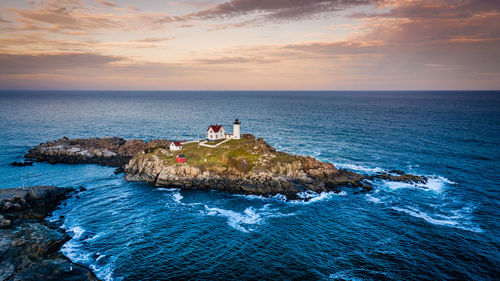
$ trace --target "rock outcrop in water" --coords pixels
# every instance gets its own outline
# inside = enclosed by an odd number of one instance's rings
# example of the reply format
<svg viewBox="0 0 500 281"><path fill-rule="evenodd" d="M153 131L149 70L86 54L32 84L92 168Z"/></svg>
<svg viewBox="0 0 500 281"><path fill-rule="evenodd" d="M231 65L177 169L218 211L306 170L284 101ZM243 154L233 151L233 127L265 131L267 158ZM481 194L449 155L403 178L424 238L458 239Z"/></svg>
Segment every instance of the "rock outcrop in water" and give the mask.
<svg viewBox="0 0 500 281"><path fill-rule="evenodd" d="M230 140L214 148L201 146L196 143L185 144L179 153L174 153L167 149L171 141L165 140L155 140L146 143L141 140L126 140L116 137L81 139L69 139L65 137L58 140L40 144L28 152L24 157L51 163L92 163L117 167L126 173L126 179L132 181L146 181L159 186L172 186L191 189L211 189L231 193L262 195L267 196L281 194L290 199L298 198L299 194L304 191L325 192L339 192L341 186L358 187L365 191L373 189L369 182L378 179L407 182L422 183L426 181L425 177L404 174L400 171L384 174L365 176L348 170L336 169L334 165L319 161L311 157L292 155L278 151L261 139L257 139L252 135L243 135L240 140ZM176 156L181 153L186 155L187 163L176 163Z"/></svg>
<svg viewBox="0 0 500 281"><path fill-rule="evenodd" d="M146 149L153 149L159 147L168 147L171 141L165 140L155 140L145 143L144 141L135 139L127 140L116 137L78 139L70 139L64 137L60 139L40 144L29 151L25 156L39 162L79 164L85 163L90 164L97 164L105 166L120 167L128 163L130 159L138 153Z"/></svg>
<svg viewBox="0 0 500 281"><path fill-rule="evenodd" d="M300 193L305 191L322 192L339 192L341 186L359 187L365 190L371 190L372 186L365 181L387 176L392 180L396 181L417 182L426 180L417 176L405 175L380 175L368 177L346 170L336 169L332 164L319 161L311 157L298 156L277 151L261 139L256 139L251 135L243 135L242 140L231 140L215 148L199 147L194 143L185 145L181 152L187 157L187 163L176 163L175 158L177 154L161 148L145 153L136 155L125 167L126 179L132 181L146 181L159 186L164 186L194 189L209 189L232 193L259 195L269 196L279 194L285 195L289 199L297 199Z"/></svg>
<svg viewBox="0 0 500 281"><path fill-rule="evenodd" d="M0 280L98 280L88 268L73 263L59 252L63 244L71 238L60 229L48 225L42 220L56 208L60 201L65 199L73 193L73 189L60 188L52 186L38 186L27 189L0 189Z"/></svg>

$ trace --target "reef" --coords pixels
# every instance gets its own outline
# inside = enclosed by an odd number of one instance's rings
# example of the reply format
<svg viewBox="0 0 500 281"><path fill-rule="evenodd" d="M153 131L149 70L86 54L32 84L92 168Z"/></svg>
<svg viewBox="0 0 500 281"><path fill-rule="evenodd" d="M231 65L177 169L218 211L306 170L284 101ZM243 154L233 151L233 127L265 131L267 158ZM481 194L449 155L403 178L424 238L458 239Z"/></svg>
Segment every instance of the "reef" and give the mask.
<svg viewBox="0 0 500 281"><path fill-rule="evenodd" d="M0 189L0 280L98 280L91 270L81 265L73 263L59 251L65 242L71 239L62 229L45 221L46 216L56 209L60 202L77 192L71 188L63 188L51 186L37 186L22 189L16 188Z"/></svg>

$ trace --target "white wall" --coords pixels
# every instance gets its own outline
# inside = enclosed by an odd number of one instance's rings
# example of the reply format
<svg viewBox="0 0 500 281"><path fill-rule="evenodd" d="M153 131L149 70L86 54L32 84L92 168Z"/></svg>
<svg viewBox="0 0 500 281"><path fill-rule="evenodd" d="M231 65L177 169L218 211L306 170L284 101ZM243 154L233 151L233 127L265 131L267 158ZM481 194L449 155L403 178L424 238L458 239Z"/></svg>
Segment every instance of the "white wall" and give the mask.
<svg viewBox="0 0 500 281"><path fill-rule="evenodd" d="M233 124L233 138L235 139L239 139L241 138L240 133L240 124Z"/></svg>

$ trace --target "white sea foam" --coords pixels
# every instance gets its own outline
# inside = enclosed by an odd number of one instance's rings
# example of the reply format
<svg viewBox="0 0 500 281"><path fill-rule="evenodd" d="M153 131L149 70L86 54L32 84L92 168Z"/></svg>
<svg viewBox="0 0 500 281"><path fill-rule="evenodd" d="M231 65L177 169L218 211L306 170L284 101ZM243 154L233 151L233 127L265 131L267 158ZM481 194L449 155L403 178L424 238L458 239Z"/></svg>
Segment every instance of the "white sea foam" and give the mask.
<svg viewBox="0 0 500 281"><path fill-rule="evenodd" d="M61 247L61 252L72 261L77 263L88 264L90 263L92 254L81 249L80 245L76 240L72 239L63 245L62 249Z"/></svg>
<svg viewBox="0 0 500 281"><path fill-rule="evenodd" d="M383 169L378 167L372 168L361 165L354 164L340 163L335 163L334 165L338 168L342 169L346 169L356 171L368 173L379 173L387 171Z"/></svg>
<svg viewBox="0 0 500 281"><path fill-rule="evenodd" d="M97 257L94 259L95 256L91 253L82 249L82 245L78 239L81 238L85 230L78 226L67 229L68 231L74 233L73 238L64 244L62 248L61 247L61 252L73 262L78 263L89 266L99 279L108 281L117 280L121 280L124 278L117 279L112 277L114 265L113 263L108 263L103 266L98 266L94 263L100 262L99 261L107 256L96 252ZM86 240L92 240L96 238L102 234L98 234L92 238Z"/></svg>
<svg viewBox="0 0 500 281"><path fill-rule="evenodd" d="M99 279L107 281L117 281L125 279L123 278L113 278L112 273L113 275L114 269L114 262L107 264L103 266L98 266L94 264L92 264L89 266Z"/></svg>
<svg viewBox="0 0 500 281"><path fill-rule="evenodd" d="M98 252L96 253L97 255L96 261L98 261L107 256L105 255L103 255Z"/></svg>
<svg viewBox="0 0 500 281"><path fill-rule="evenodd" d="M302 199L296 200L287 200L286 196L281 194L277 194L273 196L267 197L259 195L234 195L238 196L253 200L276 201L281 201L293 204L309 204L315 202L324 201L324 200L332 198L336 196L346 196L347 194L344 190L338 193L332 192L324 192L318 193L309 190L307 191L297 193L298 197Z"/></svg>
<svg viewBox="0 0 500 281"><path fill-rule="evenodd" d="M404 188L414 189L427 190L433 191L437 193L440 193L444 190L446 186L452 184L457 184L449 180L444 177L440 176L427 176L427 183L412 183L398 182L384 181L384 185L392 190Z"/></svg>
<svg viewBox="0 0 500 281"><path fill-rule="evenodd" d="M391 209L408 214L414 217L422 219L431 224L452 227L475 232L484 232L481 228L475 225L471 221L471 217L467 214L461 213L461 211L453 211L454 215L448 216L450 215L438 214L430 215L427 213L412 207L401 208L399 207L391 207Z"/></svg>
<svg viewBox="0 0 500 281"><path fill-rule="evenodd" d="M179 192L176 192L172 194L172 199L176 202L182 204L181 199L182 201L183 197Z"/></svg>
<svg viewBox="0 0 500 281"><path fill-rule="evenodd" d="M181 190L178 188L165 188L162 187L154 189L157 191L167 191L169 192Z"/></svg>
<svg viewBox="0 0 500 281"><path fill-rule="evenodd" d="M362 281L363 279L353 276L352 275L350 272L346 271L341 271L329 275L329 279L333 280L352 281Z"/></svg>
<svg viewBox="0 0 500 281"><path fill-rule="evenodd" d="M208 215L214 215L226 217L228 225L229 225L235 229L244 232L248 232L252 230L250 227L245 228L244 225L250 225L259 224L262 220L260 216L256 214L252 207L246 208L243 213L236 212L231 210L227 210L219 208L211 208L206 205L205 206Z"/></svg>
<svg viewBox="0 0 500 281"><path fill-rule="evenodd" d="M332 192L325 192L317 193L313 191L307 191L303 192L297 193L298 196L304 200L290 200L289 202L293 204L310 204L316 202L324 201L332 198L338 196L345 196L348 194L344 191L342 191L338 193Z"/></svg>
<svg viewBox="0 0 500 281"><path fill-rule="evenodd" d="M69 229L69 231L73 233L73 239L78 239L82 236L85 231L84 229L79 226L76 226Z"/></svg>
<svg viewBox="0 0 500 281"><path fill-rule="evenodd" d="M378 204L382 203L382 200L380 198L374 197L374 196L370 194L366 194L365 196L366 200L373 203Z"/></svg>
<svg viewBox="0 0 500 281"><path fill-rule="evenodd" d="M267 197L260 195L249 195L239 194L235 194L232 196L247 198L245 199L257 200L261 200L270 201L274 200L279 201L287 201L287 197L285 195L279 194L274 195L269 197Z"/></svg>
<svg viewBox="0 0 500 281"><path fill-rule="evenodd" d="M102 231L101 233L99 233L93 236L94 237L90 237L86 239L84 240L86 241L91 241L95 240L103 235Z"/></svg>
<svg viewBox="0 0 500 281"><path fill-rule="evenodd" d="M276 217L289 216L294 215L294 213L284 214L277 211L269 208L270 204L267 204L261 208L257 209L250 207L246 208L242 213L231 210L221 209L223 208L211 207L205 206L206 215L226 217L227 219L227 224L233 228L239 231L247 233L256 230L255 226L262 224L266 218L272 217Z"/></svg>

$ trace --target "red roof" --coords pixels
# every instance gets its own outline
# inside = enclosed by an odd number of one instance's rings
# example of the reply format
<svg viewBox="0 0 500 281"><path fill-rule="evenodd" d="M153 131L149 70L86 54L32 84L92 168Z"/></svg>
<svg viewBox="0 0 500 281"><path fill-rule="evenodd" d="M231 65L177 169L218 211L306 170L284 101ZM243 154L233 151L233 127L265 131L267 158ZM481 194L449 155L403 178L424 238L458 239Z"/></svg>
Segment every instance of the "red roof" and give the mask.
<svg viewBox="0 0 500 281"><path fill-rule="evenodd" d="M220 125L210 125L208 129L207 128L207 132L211 127L215 133L219 132L219 130L224 126Z"/></svg>
<svg viewBox="0 0 500 281"><path fill-rule="evenodd" d="M172 143L176 146L181 146L183 145L179 142L174 142Z"/></svg>

